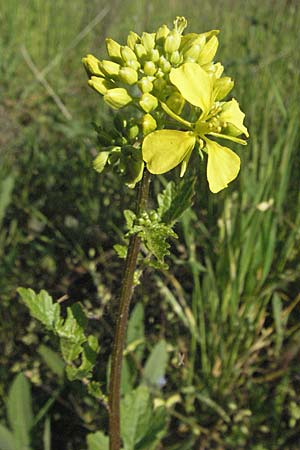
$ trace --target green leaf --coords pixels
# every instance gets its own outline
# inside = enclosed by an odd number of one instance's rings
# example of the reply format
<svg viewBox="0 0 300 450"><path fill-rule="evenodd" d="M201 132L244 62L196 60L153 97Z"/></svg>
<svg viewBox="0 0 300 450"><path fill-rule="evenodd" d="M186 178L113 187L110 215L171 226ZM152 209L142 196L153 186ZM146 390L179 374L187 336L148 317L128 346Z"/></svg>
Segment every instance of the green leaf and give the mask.
<svg viewBox="0 0 300 450"><path fill-rule="evenodd" d="M115 243L114 247L113 247L117 254L119 258L124 259L126 258L127 254L127 247L126 245L116 244Z"/></svg>
<svg viewBox="0 0 300 450"><path fill-rule="evenodd" d="M54 303L51 297L46 291L42 290L37 294L31 289L21 288L17 290L21 297L23 301L29 309L32 316L44 324L48 329L53 330L58 323L60 318L60 306L58 303Z"/></svg>
<svg viewBox="0 0 300 450"><path fill-rule="evenodd" d="M11 200L11 196L15 181L15 177L12 175L8 175L0 181L0 227L5 214L6 210Z"/></svg>
<svg viewBox="0 0 300 450"><path fill-rule="evenodd" d="M88 450L109 450L109 438L106 436L100 431L97 432L88 434L87 439Z"/></svg>
<svg viewBox="0 0 300 450"><path fill-rule="evenodd" d="M45 421L44 427L43 440L44 449L42 450L51 450L51 426L50 417L48 416Z"/></svg>
<svg viewBox="0 0 300 450"><path fill-rule="evenodd" d="M93 396L95 398L105 403L107 402L107 398L103 393L101 389L101 385L100 383L95 381L90 381L87 386L89 394Z"/></svg>
<svg viewBox="0 0 300 450"><path fill-rule="evenodd" d="M40 354L44 361L52 371L55 374L61 379L64 377L65 367L65 366L64 362L60 356L49 347L43 344L41 344L38 348L38 353Z"/></svg>
<svg viewBox="0 0 300 450"><path fill-rule="evenodd" d="M33 421L32 404L30 388L30 384L22 372L15 377L8 394L7 411L9 423L14 435L16 442L16 450L19 449L25 450L30 444L30 431Z"/></svg>
<svg viewBox="0 0 300 450"><path fill-rule="evenodd" d="M154 450L165 432L167 416L164 406L153 410L152 402L150 396L149 389L145 386L140 386L125 396L121 403L121 435L124 445L124 450Z"/></svg>
<svg viewBox="0 0 300 450"><path fill-rule="evenodd" d="M72 381L78 379L80 380L84 378L88 378L92 375L92 371L96 363L97 356L99 349L99 345L96 336L90 335L88 338L87 342L84 343L82 347L82 352L81 356L82 360L81 365L78 367L71 365L66 367L68 378Z"/></svg>
<svg viewBox="0 0 300 450"><path fill-rule="evenodd" d="M157 387L161 386L164 381L164 378L168 360L168 355L166 341L162 340L156 344L147 360L143 373L143 378L142 382L148 385Z"/></svg>
<svg viewBox="0 0 300 450"><path fill-rule="evenodd" d="M127 339L126 341L127 347L133 348L136 342L137 346L135 352L135 357L138 361L142 358L144 346L142 343L145 339L144 330L144 308L142 302L137 303L132 312L130 318L127 331Z"/></svg>
<svg viewBox="0 0 300 450"><path fill-rule="evenodd" d="M133 226L134 222L136 219L136 215L133 211L129 210L125 210L124 212L124 216L126 221L127 230L128 229L130 230Z"/></svg>
<svg viewBox="0 0 300 450"><path fill-rule="evenodd" d="M167 186L163 192L159 194L157 199L159 207L157 211L161 219L164 223L172 225L178 220L185 210L192 206L192 200L195 193L195 187L196 177L186 177L180 182L176 186L174 182L169 182Z"/></svg>
<svg viewBox="0 0 300 450"><path fill-rule="evenodd" d="M9 429L0 424L0 450L16 450L16 443L13 435Z"/></svg>

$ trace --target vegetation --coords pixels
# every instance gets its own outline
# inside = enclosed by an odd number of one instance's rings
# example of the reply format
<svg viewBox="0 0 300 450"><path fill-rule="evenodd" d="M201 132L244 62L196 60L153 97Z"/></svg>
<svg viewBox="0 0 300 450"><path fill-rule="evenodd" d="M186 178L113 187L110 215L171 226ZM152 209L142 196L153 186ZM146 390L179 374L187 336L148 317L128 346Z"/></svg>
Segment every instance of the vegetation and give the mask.
<svg viewBox="0 0 300 450"><path fill-rule="evenodd" d="M251 140L246 148L234 148L242 160L242 169L238 179L217 195L209 193L202 165L195 188L194 207L184 213L175 230L179 238L172 241L171 255L167 259L170 269L146 270L135 292L127 334L122 385L124 417L122 434L126 448L184 450L199 449L299 449L300 398L299 393L299 241L300 237L299 152L300 82L297 30L300 26L300 8L295 0L278 0L272 4L249 0L205 1L197 8L193 2L170 1L163 4L159 1L50 1L28 0L21 2L0 0L0 249L1 341L0 370L0 449L15 448L85 450L106 449L108 420L106 407L107 379L106 367L110 356L122 265L113 247L121 244L126 227L122 211L132 207L135 195L112 173L98 174L90 168L97 153L97 136L93 126L109 119L110 110L88 89L80 59L87 53L105 55L104 39L107 35L120 42L124 41L129 29L153 31L162 23L170 24L176 15L187 16L191 31L221 30L219 59L224 62L226 73L236 80L234 92L246 114ZM16 290L20 286L47 290L65 317L85 317L80 350L83 356L87 344L96 351L88 336L96 335L100 345L95 372L99 385L88 386L81 377L71 384L65 376L90 368L66 366L60 354L67 319L48 335L36 320L30 317ZM152 199L177 175L169 173L154 180L151 189ZM126 416L136 413L135 430ZM138 409L147 420L147 426L139 422Z"/></svg>

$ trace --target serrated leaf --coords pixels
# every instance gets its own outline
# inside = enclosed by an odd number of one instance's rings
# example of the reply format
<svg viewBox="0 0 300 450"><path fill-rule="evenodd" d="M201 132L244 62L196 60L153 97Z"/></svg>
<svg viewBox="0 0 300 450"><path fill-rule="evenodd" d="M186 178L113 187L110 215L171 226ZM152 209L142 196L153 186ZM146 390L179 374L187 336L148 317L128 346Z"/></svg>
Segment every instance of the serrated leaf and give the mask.
<svg viewBox="0 0 300 450"><path fill-rule="evenodd" d="M125 396L121 402L121 434L124 445L124 450L131 450L136 448L136 446L143 438L147 434L147 430L151 419L152 412L151 401L149 391L146 386L141 386L136 389Z"/></svg>
<svg viewBox="0 0 300 450"><path fill-rule="evenodd" d="M93 396L95 398L104 402L108 401L107 400L106 396L103 393L101 389L101 385L100 383L95 381L91 381L87 386L89 394Z"/></svg>
<svg viewBox="0 0 300 450"><path fill-rule="evenodd" d="M115 244L113 247L117 254L119 258L124 259L126 258L127 254L127 246L125 245Z"/></svg>
<svg viewBox="0 0 300 450"><path fill-rule="evenodd" d="M109 450L109 440L108 436L106 436L100 431L96 431L98 432L88 434L87 439L88 450Z"/></svg>
<svg viewBox="0 0 300 450"><path fill-rule="evenodd" d="M0 424L0 450L16 450L16 443L13 435L9 429Z"/></svg>
<svg viewBox="0 0 300 450"><path fill-rule="evenodd" d="M38 348L38 353L40 354L44 361L52 371L54 373L60 378L64 378L65 366L64 362L62 359L59 355L59 354L54 351L49 347L45 345L41 344Z"/></svg>
<svg viewBox="0 0 300 450"><path fill-rule="evenodd" d="M52 297L45 291L41 290L39 294L37 294L31 289L21 288L17 290L21 297L23 301L29 309L32 316L44 324L48 329L53 330L59 321L60 317L60 305L57 303L53 303Z"/></svg>
<svg viewBox="0 0 300 450"><path fill-rule="evenodd" d="M136 215L133 211L129 210L124 210L124 215L126 222L127 229L129 229L130 230L133 226L134 222L136 218Z"/></svg>
<svg viewBox="0 0 300 450"><path fill-rule="evenodd" d="M142 383L146 384L151 386L160 387L164 384L164 380L168 359L167 345L165 340L161 340L155 345L150 354L145 365L143 373L143 378Z"/></svg>
<svg viewBox="0 0 300 450"><path fill-rule="evenodd" d="M30 385L28 381L22 373L19 373L14 379L9 391L7 405L7 411L9 423L14 435L16 443L16 450L29 448L30 444L30 430L33 422L32 403Z"/></svg>
<svg viewBox="0 0 300 450"><path fill-rule="evenodd" d="M180 217L186 209L192 206L192 199L194 195L195 191L195 187L196 177L185 177L181 182L176 185L172 182L168 183L167 187L162 193L158 195L158 205L159 203L158 212L162 221L167 224L174 224Z"/></svg>
<svg viewBox="0 0 300 450"><path fill-rule="evenodd" d="M164 406L162 406L153 410L150 422L148 426L147 433L135 448L135 450L155 450L158 444L163 437L166 431L167 419L167 412Z"/></svg>
<svg viewBox="0 0 300 450"><path fill-rule="evenodd" d="M99 349L99 345L96 336L89 335L87 342L82 345L81 363L79 367L71 366L67 366L67 375L71 382L77 379L80 380L84 378L88 378L92 375L92 371L96 363L97 356Z"/></svg>
<svg viewBox="0 0 300 450"><path fill-rule="evenodd" d="M177 238L177 236L170 226L166 225L163 223L157 223L144 228L142 232L139 233L139 235L149 251L154 255L158 262L160 267L165 269L169 266L165 265L164 258L171 253L169 251L170 246L169 242L166 240L170 237Z"/></svg>

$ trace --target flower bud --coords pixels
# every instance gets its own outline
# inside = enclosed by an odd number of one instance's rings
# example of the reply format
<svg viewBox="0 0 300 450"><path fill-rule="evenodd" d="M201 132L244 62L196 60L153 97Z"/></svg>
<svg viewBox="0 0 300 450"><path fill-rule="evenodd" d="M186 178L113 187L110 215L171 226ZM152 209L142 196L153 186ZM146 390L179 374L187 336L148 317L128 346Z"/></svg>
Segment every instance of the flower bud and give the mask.
<svg viewBox="0 0 300 450"><path fill-rule="evenodd" d="M174 30L168 34L168 35L165 40L164 47L165 52L168 53L172 53L178 50L180 46L181 39L181 35L178 31Z"/></svg>
<svg viewBox="0 0 300 450"><path fill-rule="evenodd" d="M141 66L139 62L136 60L132 60L128 62L127 65L129 67L137 71L138 70L139 70Z"/></svg>
<svg viewBox="0 0 300 450"><path fill-rule="evenodd" d="M185 101L181 94L178 92L173 92L168 98L166 102L167 106L173 111L177 114L179 114L181 113L185 103Z"/></svg>
<svg viewBox="0 0 300 450"><path fill-rule="evenodd" d="M121 81L127 84L131 85L137 82L138 78L138 74L137 71L130 67L122 67L119 72L118 76Z"/></svg>
<svg viewBox="0 0 300 450"><path fill-rule="evenodd" d="M106 151L103 151L98 154L98 156L94 159L93 164L93 166L96 171L100 173L102 172L107 162L110 152Z"/></svg>
<svg viewBox="0 0 300 450"><path fill-rule="evenodd" d="M171 65L169 61L163 56L161 56L159 62L159 66L164 73L166 73L170 72L171 68Z"/></svg>
<svg viewBox="0 0 300 450"><path fill-rule="evenodd" d="M167 82L163 78L159 78L155 80L153 84L155 91L157 91L159 93L165 90Z"/></svg>
<svg viewBox="0 0 300 450"><path fill-rule="evenodd" d="M166 26L168 25L163 25L159 27L156 33L156 42L160 43L164 41L170 32L170 29Z"/></svg>
<svg viewBox="0 0 300 450"><path fill-rule="evenodd" d="M182 50L182 52L184 56L184 61L187 62L195 62L199 57L201 49L204 47L206 40L205 36L203 34L187 42Z"/></svg>
<svg viewBox="0 0 300 450"><path fill-rule="evenodd" d="M154 119L152 115L148 114L146 114L142 117L141 122L143 134L144 136L155 130L157 128L157 124L155 119Z"/></svg>
<svg viewBox="0 0 300 450"><path fill-rule="evenodd" d="M126 64L131 61L133 61L137 59L135 54L133 50L128 46L121 46L120 52L123 60L125 63Z"/></svg>
<svg viewBox="0 0 300 450"><path fill-rule="evenodd" d="M147 113L151 112L153 110L158 106L158 99L149 93L145 93L145 95L144 93L139 101L139 103L142 109Z"/></svg>
<svg viewBox="0 0 300 450"><path fill-rule="evenodd" d="M130 146L122 147L122 156L121 156L123 168L123 175L125 183L131 188L133 188L137 182L141 180L144 168L144 163L142 157L142 153L141 149L138 149Z"/></svg>
<svg viewBox="0 0 300 450"><path fill-rule="evenodd" d="M142 60L143 58L145 59L147 55L147 52L144 46L145 45L140 44L136 44L134 49L137 57Z"/></svg>
<svg viewBox="0 0 300 450"><path fill-rule="evenodd" d="M113 83L109 82L109 81L99 77L94 76L93 75L89 81L88 79L88 84L96 91L103 95L105 95L109 89L113 88Z"/></svg>
<svg viewBox="0 0 300 450"><path fill-rule="evenodd" d="M214 87L214 96L216 101L221 100L228 95L228 94L232 89L234 85L234 81L229 77L224 77L216 80Z"/></svg>
<svg viewBox="0 0 300 450"><path fill-rule="evenodd" d="M120 47L122 46L112 39L108 38L106 40L106 46L108 55L114 60L118 62L120 62L121 58Z"/></svg>
<svg viewBox="0 0 300 450"><path fill-rule="evenodd" d="M110 106L116 109L119 109L126 106L127 105L132 101L132 97L127 93L126 89L122 88L114 88L114 89L107 90L109 91L104 95L104 101Z"/></svg>
<svg viewBox="0 0 300 450"><path fill-rule="evenodd" d="M138 43L140 40L140 38L138 34L132 31L130 31L130 32L127 39L127 45L132 49L130 50L134 50L136 43Z"/></svg>
<svg viewBox="0 0 300 450"><path fill-rule="evenodd" d="M182 56L179 52L178 50L176 51L174 51L171 55L169 59L172 65L177 65L183 60Z"/></svg>
<svg viewBox="0 0 300 450"><path fill-rule="evenodd" d="M156 65L151 61L146 61L143 67L143 68L145 75L151 76L154 75L157 70Z"/></svg>
<svg viewBox="0 0 300 450"><path fill-rule="evenodd" d="M198 64L203 65L210 63L213 59L217 51L218 47L218 40L216 36L212 36L212 37L205 45L201 51L199 56L197 60Z"/></svg>
<svg viewBox="0 0 300 450"><path fill-rule="evenodd" d="M120 69L120 65L114 62L107 60L103 60L100 64L100 66L103 71L107 76L112 77L116 77L118 74Z"/></svg>
<svg viewBox="0 0 300 450"><path fill-rule="evenodd" d="M142 43L146 50L146 52L149 52L154 48L155 44L155 33L149 33L143 32L141 39L141 43Z"/></svg>
<svg viewBox="0 0 300 450"><path fill-rule="evenodd" d="M140 89L143 93L147 93L152 91L153 89L153 84L151 80L147 77L143 77L138 81L138 85Z"/></svg>
<svg viewBox="0 0 300 450"><path fill-rule="evenodd" d="M88 75L88 76L92 76L105 77L104 73L100 70L100 64L99 66L100 61L97 58L90 54L89 53L86 57L82 58L82 62Z"/></svg>
<svg viewBox="0 0 300 450"><path fill-rule="evenodd" d="M156 49L152 49L148 54L149 58L151 61L156 62L159 60L160 55L158 50Z"/></svg>
<svg viewBox="0 0 300 450"><path fill-rule="evenodd" d="M133 125L131 126L130 126L127 132L128 136L128 138L132 140L136 138L137 137L139 133L139 129L138 125Z"/></svg>

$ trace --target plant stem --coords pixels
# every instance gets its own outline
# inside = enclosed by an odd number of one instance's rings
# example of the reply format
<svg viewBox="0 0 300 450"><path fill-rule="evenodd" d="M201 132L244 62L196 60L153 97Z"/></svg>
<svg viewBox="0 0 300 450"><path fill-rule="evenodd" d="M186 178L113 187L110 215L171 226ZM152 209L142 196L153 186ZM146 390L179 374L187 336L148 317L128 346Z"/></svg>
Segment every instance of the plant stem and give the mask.
<svg viewBox="0 0 300 450"><path fill-rule="evenodd" d="M120 450L121 441L120 434L120 392L123 352L125 343L127 323L128 319L129 307L133 292L134 275L136 267L141 241L140 237L135 234L131 238L129 243L125 265L124 269L123 278L120 295L119 307L113 345L111 367L109 397L109 428L110 450ZM150 174L145 168L139 188L136 210L136 215L139 216L140 212L146 208L148 196L150 178Z"/></svg>

